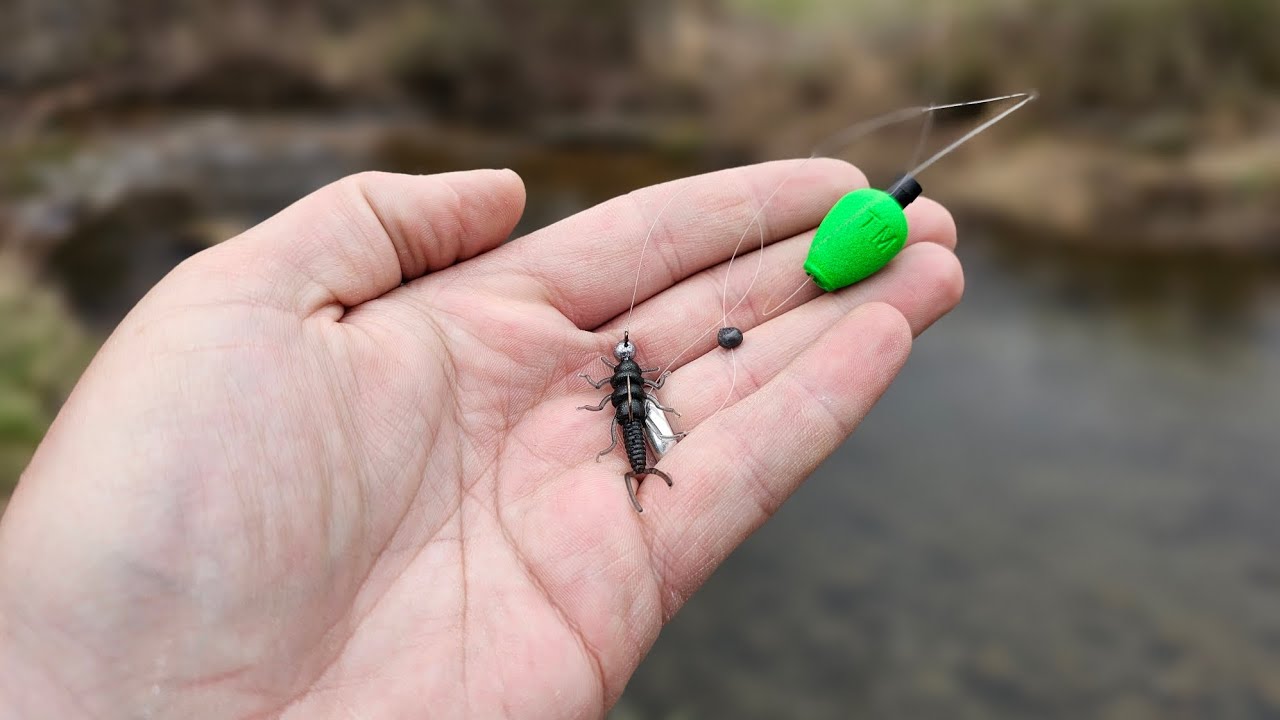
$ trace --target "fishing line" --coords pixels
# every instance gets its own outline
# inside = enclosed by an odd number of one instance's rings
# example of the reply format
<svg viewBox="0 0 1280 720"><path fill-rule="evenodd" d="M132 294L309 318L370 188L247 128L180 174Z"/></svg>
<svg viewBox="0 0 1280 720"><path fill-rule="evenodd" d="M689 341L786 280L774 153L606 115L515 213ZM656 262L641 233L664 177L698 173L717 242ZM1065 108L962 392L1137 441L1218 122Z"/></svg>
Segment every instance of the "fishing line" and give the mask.
<svg viewBox="0 0 1280 720"><path fill-rule="evenodd" d="M869 134L879 130L934 111L963 106L963 104L908 107L890 112L854 124L838 132L817 145L808 157L791 173L783 179L753 216L740 237L729 262L730 269L752 224L756 223L776 194L812 159L826 155L835 150L839 150ZM672 203L684 194L692 183L692 179L685 181L665 202L649 225L640 250L632 297L624 324L624 331L629 332L631 321L637 301L639 284L642 278L643 264L647 247L657 226ZM1014 96L1002 96L972 103L993 102L1008 99ZM761 244L763 248L763 226L760 226ZM834 145L832 150L827 150L826 145ZM727 316L731 310L724 310L723 315ZM725 291L722 295L727 294L727 273ZM726 302L722 296L722 308ZM742 303L740 299L733 309ZM672 363L668 363L665 367L669 368Z"/></svg>
<svg viewBox="0 0 1280 720"><path fill-rule="evenodd" d="M687 181L669 197L651 223L641 246L631 302L624 325L624 332L629 335L630 322L633 314L637 299L639 286L642 275L644 257L647 246L658 223L674 200L681 196L692 182Z"/></svg>
<svg viewBox="0 0 1280 720"><path fill-rule="evenodd" d="M725 395L721 403L712 414L713 415L724 409L731 398L736 387L737 372L736 353L730 349L729 354L731 366L731 382L729 390Z"/></svg>
<svg viewBox="0 0 1280 720"><path fill-rule="evenodd" d="M759 219L779 191L813 159L830 155L879 130L922 116L926 116L926 125L917 148L917 156L922 153L934 113L941 111L1015 100L1019 102L985 122L922 163L918 164L903 177L913 177L1038 97L1036 90L961 102L916 106L895 110L854 124L839 131L818 144L807 158L783 179L752 217L739 239L727 266L722 293L722 318L720 326L714 325L696 335L693 341L662 367L664 376L688 352L701 343L706 335L728 325L728 316L739 308L753 289L762 269L765 243L763 224ZM754 274L747 287L734 305L726 308L728 286L733 263L752 224L757 224L761 237L761 254ZM808 286L810 278L806 276L805 281L780 303L762 313L762 317L768 317L787 304ZM640 252L642 263L644 247L648 242L648 234ZM672 197L679 196L687 188L683 188ZM636 290L640 276L638 272Z"/></svg>
<svg viewBox="0 0 1280 720"><path fill-rule="evenodd" d="M961 107L1021 98L1020 101L981 124L937 153L927 160L915 167L908 175L914 176L919 174L949 154L995 125L1027 104L1038 98L1038 92L1033 90L1027 92L1010 95L999 98L957 104L948 107ZM935 109L944 109L948 106L940 106Z"/></svg>
<svg viewBox="0 0 1280 720"><path fill-rule="evenodd" d="M936 113L925 113L919 138L911 159L907 166L909 168L915 165L919 162L925 151L929 134L932 128ZM911 174L909 169L903 174Z"/></svg>
<svg viewBox="0 0 1280 720"><path fill-rule="evenodd" d="M916 166L885 191L865 187L846 194L828 211L812 237L804 267L807 277L829 293L864 279L881 270L904 247L909 229L903 211L923 190L913 177L1037 97L1035 92L1031 92L957 103L907 108L854 124L820 145L777 185L748 221L728 261L721 293L722 324L716 342L729 351L732 382L715 414L725 407L735 392L738 372L735 349L743 342L742 330L728 326L728 319L750 295L762 272L766 241L762 216L776 195L812 159L831 152L823 146L835 143L836 150L881 128L924 114L926 118L912 163ZM609 402L615 409L610 431L611 445L596 457L609 453L617 444L619 428L631 469L622 476L634 510L644 512L635 494L642 479L655 474L672 487L672 477L649 463L650 454L659 457L685 434L672 431L664 413L675 410L661 405L654 393L662 387L675 363L715 327L706 330L662 368L646 370L636 361L636 347L630 340L630 327L638 297L645 253L657 226L673 202L692 185L691 180L673 191L650 224L640 248L632 297L625 320L623 340L613 348L617 364L601 359L613 372L599 382L583 372L585 380L598 390L607 384L612 390L594 406L582 405L583 410L602 411ZM932 125L932 114L940 110L977 105L1018 98L1019 103L983 123L920 164L916 164ZM728 290L733 264L752 225L756 225L760 236L758 264L745 290L731 308L728 304ZM803 284L783 304L763 313L766 317L790 301L804 288ZM645 373L660 372L657 379L644 378Z"/></svg>
<svg viewBox="0 0 1280 720"><path fill-rule="evenodd" d="M933 105L915 109L927 114L926 128L930 126L935 111L987 104L1017 99L1017 103L979 125L926 160L916 165L903 176L903 180L912 179L937 162L1023 107L1038 98L1038 92L1034 90L1025 92L971 101L941 105ZM812 278L806 276L799 286L785 300L762 313L762 317L768 317L787 304L808 285Z"/></svg>

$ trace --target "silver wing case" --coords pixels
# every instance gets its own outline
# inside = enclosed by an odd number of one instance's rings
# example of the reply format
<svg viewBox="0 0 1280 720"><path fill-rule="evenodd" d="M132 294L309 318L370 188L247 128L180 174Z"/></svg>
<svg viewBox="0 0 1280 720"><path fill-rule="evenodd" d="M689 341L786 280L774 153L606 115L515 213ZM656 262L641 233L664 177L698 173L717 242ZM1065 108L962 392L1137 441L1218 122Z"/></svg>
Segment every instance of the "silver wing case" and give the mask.
<svg viewBox="0 0 1280 720"><path fill-rule="evenodd" d="M656 455L660 457L666 454L678 441L668 420L665 412L658 407L658 402L650 391L646 400L646 411L645 432L650 445Z"/></svg>

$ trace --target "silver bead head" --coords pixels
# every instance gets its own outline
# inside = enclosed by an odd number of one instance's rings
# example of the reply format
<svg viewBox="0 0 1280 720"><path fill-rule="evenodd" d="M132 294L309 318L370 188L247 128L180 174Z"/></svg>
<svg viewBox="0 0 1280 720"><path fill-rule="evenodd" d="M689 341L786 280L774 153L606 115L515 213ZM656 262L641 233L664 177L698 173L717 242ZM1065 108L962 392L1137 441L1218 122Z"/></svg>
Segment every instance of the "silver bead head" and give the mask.
<svg viewBox="0 0 1280 720"><path fill-rule="evenodd" d="M614 354L618 360L630 360L634 359L636 351L635 345L628 340L624 340L615 345Z"/></svg>

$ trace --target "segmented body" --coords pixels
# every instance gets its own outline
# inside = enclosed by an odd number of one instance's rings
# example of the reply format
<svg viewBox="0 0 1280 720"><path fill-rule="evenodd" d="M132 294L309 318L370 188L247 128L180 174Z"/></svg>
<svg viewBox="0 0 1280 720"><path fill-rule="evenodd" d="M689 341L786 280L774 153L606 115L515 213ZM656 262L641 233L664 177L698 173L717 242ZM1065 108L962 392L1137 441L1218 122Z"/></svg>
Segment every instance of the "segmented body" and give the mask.
<svg viewBox="0 0 1280 720"><path fill-rule="evenodd" d="M641 367L634 360L624 359L619 362L610 378L610 384L613 390L609 399L615 409L615 420L622 430L623 445L633 472L643 474L647 465L647 449L644 433L644 426L648 410L647 402L651 399L645 391L645 385Z"/></svg>
<svg viewBox="0 0 1280 720"><path fill-rule="evenodd" d="M647 450L645 442L643 420L625 419L619 418L617 421L622 429L623 444L633 473L644 474L647 463Z"/></svg>
<svg viewBox="0 0 1280 720"><path fill-rule="evenodd" d="M611 429L611 445L597 455L597 460L611 451L617 444L617 429L621 429L624 447L631 470L624 475L629 497L637 512L643 512L630 482L634 477L638 482L646 475L653 474L663 478L670 487L673 480L664 472L648 465L649 449L646 433L646 422L650 412L675 411L661 406L646 389L661 387L665 379L649 380L644 378L644 374L656 370L645 370L634 360L635 350L627 335L615 349L616 366L604 358L600 359L613 371L610 377L597 381L585 374L581 375L597 389L610 384L611 392L596 406L582 406L586 410L602 411L608 401L614 408L614 425ZM675 440L683 437L683 432L670 436L662 435L661 440Z"/></svg>

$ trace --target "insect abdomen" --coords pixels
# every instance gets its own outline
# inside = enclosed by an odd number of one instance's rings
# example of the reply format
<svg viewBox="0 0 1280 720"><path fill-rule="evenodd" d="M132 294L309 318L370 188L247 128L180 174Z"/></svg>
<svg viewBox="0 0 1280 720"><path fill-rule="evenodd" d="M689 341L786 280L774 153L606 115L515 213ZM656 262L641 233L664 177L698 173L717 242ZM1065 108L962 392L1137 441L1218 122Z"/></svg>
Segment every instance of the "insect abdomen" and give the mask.
<svg viewBox="0 0 1280 720"><path fill-rule="evenodd" d="M621 422L624 445L632 470L639 474L644 472L647 464L647 458L643 419Z"/></svg>

